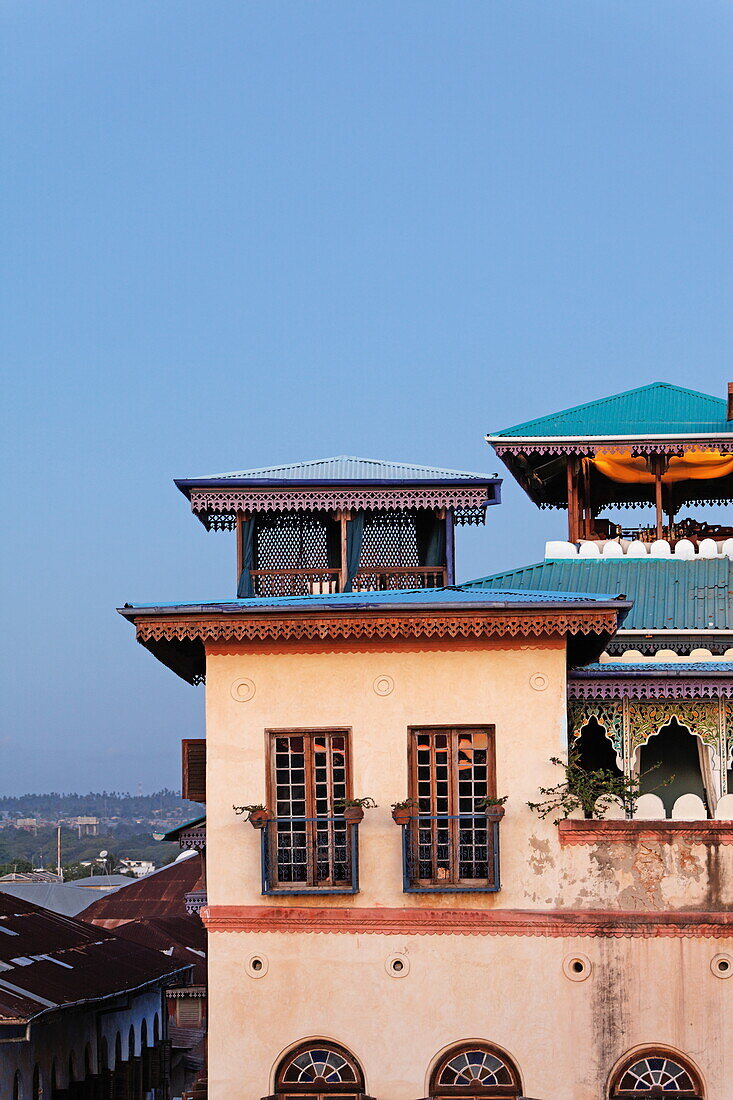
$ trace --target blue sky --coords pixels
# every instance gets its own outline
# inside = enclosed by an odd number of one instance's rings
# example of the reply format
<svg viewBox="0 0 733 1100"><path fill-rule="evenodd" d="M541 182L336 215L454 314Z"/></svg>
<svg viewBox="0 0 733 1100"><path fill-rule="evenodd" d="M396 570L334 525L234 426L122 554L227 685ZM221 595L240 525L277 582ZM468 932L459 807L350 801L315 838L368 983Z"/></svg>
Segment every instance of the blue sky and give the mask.
<svg viewBox="0 0 733 1100"><path fill-rule="evenodd" d="M733 9L727 0L370 0L89 2L6 0L0 12L0 90L4 468L2 792L179 786L179 738L203 732L203 691L183 684L138 646L115 605L234 594L234 547L229 535L206 534L172 484L172 478L347 452L495 472L501 465L482 439L486 431L646 382L666 380L722 395L733 376L731 185L733 181ZM458 570L464 578L539 559L546 538L563 534L563 514L538 512L507 479L504 504L458 542Z"/></svg>

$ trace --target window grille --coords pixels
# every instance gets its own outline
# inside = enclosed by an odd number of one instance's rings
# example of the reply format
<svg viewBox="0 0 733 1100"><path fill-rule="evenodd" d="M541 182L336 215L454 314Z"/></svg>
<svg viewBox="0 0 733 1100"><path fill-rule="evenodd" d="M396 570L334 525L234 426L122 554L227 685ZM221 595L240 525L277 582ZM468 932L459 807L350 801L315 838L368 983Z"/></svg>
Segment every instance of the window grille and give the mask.
<svg viewBox="0 0 733 1100"><path fill-rule="evenodd" d="M294 1096L329 1097L333 1100L355 1100L363 1094L364 1082L362 1070L354 1058L343 1048L333 1043L319 1042L303 1046L290 1053L282 1062L277 1072L277 1100L289 1100Z"/></svg>
<svg viewBox="0 0 733 1100"><path fill-rule="evenodd" d="M452 1097L468 1100L488 1100L494 1098L519 1098L521 1088L518 1071L507 1057L489 1046L476 1044L448 1051L432 1075L431 1100L447 1100Z"/></svg>
<svg viewBox="0 0 733 1100"><path fill-rule="evenodd" d="M653 1052L640 1057L638 1054L628 1061L617 1076L615 1085L611 1093L612 1100L620 1100L634 1097L640 1100L645 1096L649 1097L656 1096L677 1100L702 1100L702 1089L698 1078L691 1067L685 1065L678 1056L672 1056L659 1052Z"/></svg>

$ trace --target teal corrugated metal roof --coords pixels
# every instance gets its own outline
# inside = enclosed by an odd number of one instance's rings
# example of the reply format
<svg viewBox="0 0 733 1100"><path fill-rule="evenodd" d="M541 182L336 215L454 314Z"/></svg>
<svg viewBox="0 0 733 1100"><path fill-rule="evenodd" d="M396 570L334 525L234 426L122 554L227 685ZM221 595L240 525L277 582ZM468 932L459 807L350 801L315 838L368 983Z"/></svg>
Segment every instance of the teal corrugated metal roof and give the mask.
<svg viewBox="0 0 733 1100"><path fill-rule="evenodd" d="M369 459L343 455L329 458L203 476L192 480L218 480L239 479L301 481L343 481L348 482L398 480L475 480L484 481L492 479L489 475L385 460Z"/></svg>
<svg viewBox="0 0 733 1100"><path fill-rule="evenodd" d="M301 608L338 610L352 607L363 609L374 607L411 607L423 605L493 605L508 604L523 605L535 603L610 603L618 597L598 590L592 592L550 591L542 585L536 591L520 586L516 592L503 587L499 592L491 590L491 586L482 587L472 584L443 588L341 593L326 595L315 595L243 598L214 601L148 605L126 605L121 611L129 615L133 613L181 610L191 612L197 609L204 613L216 610L230 612L272 609Z"/></svg>
<svg viewBox="0 0 733 1100"><path fill-rule="evenodd" d="M461 587L468 589L527 591L623 593L635 603L622 626L628 630L718 630L733 629L733 563L726 559L698 559L687 561L618 558L594 560L557 560L547 561L467 582Z"/></svg>
<svg viewBox="0 0 733 1100"><path fill-rule="evenodd" d="M556 437L631 436L635 437L698 434L720 435L733 433L733 421L727 421L727 400L666 383L658 382L614 395L519 424L493 433L488 437Z"/></svg>

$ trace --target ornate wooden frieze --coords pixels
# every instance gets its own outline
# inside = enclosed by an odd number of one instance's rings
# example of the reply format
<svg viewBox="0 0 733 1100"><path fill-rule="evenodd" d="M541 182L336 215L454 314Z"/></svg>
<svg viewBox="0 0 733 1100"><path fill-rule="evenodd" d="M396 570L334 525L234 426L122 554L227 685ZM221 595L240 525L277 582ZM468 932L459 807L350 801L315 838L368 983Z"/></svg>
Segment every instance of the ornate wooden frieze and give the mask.
<svg viewBox="0 0 733 1100"><path fill-rule="evenodd" d="M381 615L372 616L361 612L357 615L268 617L247 615L225 615L215 618L197 618L142 616L136 619L137 638L139 642L201 640L205 642L227 642L350 639L444 638L523 637L542 635L557 636L612 632L616 623L616 613L612 610L509 613L488 611L482 614Z"/></svg>
<svg viewBox="0 0 733 1100"><path fill-rule="evenodd" d="M484 523L487 498L487 485L476 485L389 488L391 487L293 488L260 490L235 488L217 489L193 489L190 494L191 508L209 527L230 526L237 512L249 513L327 510L327 511L435 509L454 508L456 521L464 523Z"/></svg>
<svg viewBox="0 0 733 1100"><path fill-rule="evenodd" d="M415 907L397 909L349 907L318 908L312 907L212 906L202 910L201 917L209 932L259 932L398 935L469 935L567 937L581 936L630 938L668 936L674 937L733 938L733 913L700 911L668 912L637 912L601 910L566 910L558 911L495 909L491 910L432 910Z"/></svg>
<svg viewBox="0 0 733 1100"><path fill-rule="evenodd" d="M630 452L632 456L663 454L678 456L691 451L712 451L727 454L731 453L731 441L729 436L727 439L711 439L688 441L640 441L630 442L618 441L560 440L554 439L511 442L509 438L501 442L491 439L491 446L501 458L508 454L569 454L589 457L598 454L626 454Z"/></svg>
<svg viewBox="0 0 733 1100"><path fill-rule="evenodd" d="M716 700L722 698L733 699L733 678L687 678L675 673L685 669L677 667L669 677L646 678L568 679L568 698L578 700L621 699L626 698L639 700L680 699L696 700L703 699Z"/></svg>
<svg viewBox="0 0 733 1100"><path fill-rule="evenodd" d="M628 706L629 749L632 755L638 747L644 744L673 719L685 726L716 752L719 752L720 736L720 703L716 700L676 700L649 702L630 700Z"/></svg>
<svg viewBox="0 0 733 1100"><path fill-rule="evenodd" d="M613 745L619 758L623 758L624 752L624 732L623 709L621 701L598 699L570 699L568 703L568 718L571 737L577 738L590 720L594 718L603 729L606 735Z"/></svg>

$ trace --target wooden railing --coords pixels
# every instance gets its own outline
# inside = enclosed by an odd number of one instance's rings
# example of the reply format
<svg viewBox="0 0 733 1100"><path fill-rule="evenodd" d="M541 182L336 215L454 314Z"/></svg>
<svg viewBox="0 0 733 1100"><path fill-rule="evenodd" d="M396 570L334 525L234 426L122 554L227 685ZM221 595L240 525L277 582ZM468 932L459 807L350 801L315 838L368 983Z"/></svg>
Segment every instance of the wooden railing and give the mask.
<svg viewBox="0 0 733 1100"><path fill-rule="evenodd" d="M362 568L357 571L352 587L356 591L390 590L444 587L447 583L447 571L444 567L426 566L415 567L380 567Z"/></svg>
<svg viewBox="0 0 733 1100"><path fill-rule="evenodd" d="M312 594L330 594L340 591L340 569L290 569L286 570L251 570L254 594L259 597L294 596ZM447 582L447 571L444 567L426 566L404 567L364 567L357 571L352 587L355 592L444 587Z"/></svg>
<svg viewBox="0 0 733 1100"><path fill-rule="evenodd" d="M338 592L340 571L336 569L291 569L289 570L252 570L251 574L255 596L263 597L294 596L312 594L328 594Z"/></svg>

